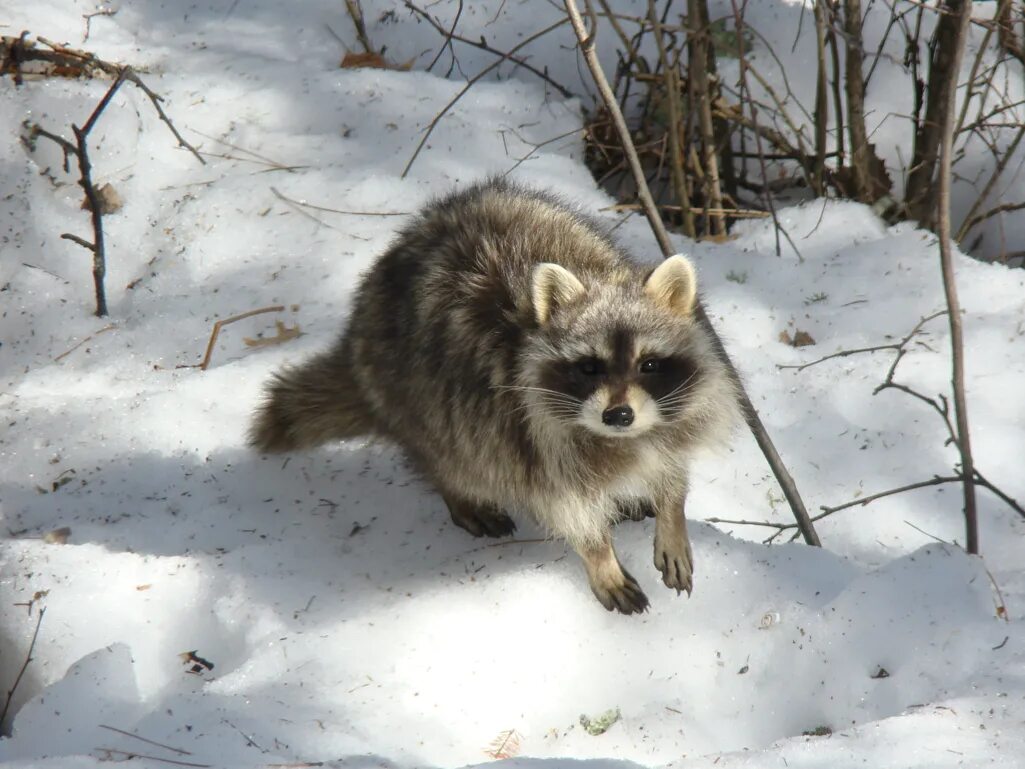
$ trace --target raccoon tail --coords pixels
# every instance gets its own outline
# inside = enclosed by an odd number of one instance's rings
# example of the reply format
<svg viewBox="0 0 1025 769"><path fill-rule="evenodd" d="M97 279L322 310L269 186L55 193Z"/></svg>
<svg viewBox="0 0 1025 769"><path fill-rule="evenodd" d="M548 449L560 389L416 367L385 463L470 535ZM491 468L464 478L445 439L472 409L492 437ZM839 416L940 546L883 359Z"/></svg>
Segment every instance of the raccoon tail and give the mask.
<svg viewBox="0 0 1025 769"><path fill-rule="evenodd" d="M248 433L249 443L261 452L274 453L313 447L330 441L366 435L374 431L370 410L360 394L358 386L351 373L350 356L343 341L342 347L316 356L302 365L286 368L275 374L266 387L266 399L257 411Z"/></svg>

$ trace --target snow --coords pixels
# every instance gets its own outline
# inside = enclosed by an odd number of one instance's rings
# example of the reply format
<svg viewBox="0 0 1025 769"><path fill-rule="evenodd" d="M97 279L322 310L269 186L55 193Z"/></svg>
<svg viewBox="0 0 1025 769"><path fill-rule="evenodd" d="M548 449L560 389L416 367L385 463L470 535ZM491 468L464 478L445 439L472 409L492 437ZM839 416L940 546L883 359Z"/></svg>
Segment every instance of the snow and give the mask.
<svg viewBox="0 0 1025 769"><path fill-rule="evenodd" d="M244 428L269 372L329 344L348 308L355 279L384 247L400 218L297 211L274 194L346 211L411 212L433 195L515 164L533 145L580 126L580 104L511 69L474 87L439 124L407 180L399 177L427 122L462 88L460 81L418 71L338 70L341 48L324 26L352 41L342 3L125 3L114 17L94 17L87 47L105 58L138 63L186 138L208 152L206 167L180 149L138 89L124 87L90 141L98 181L114 183L127 205L106 220L110 318L94 318L88 256L60 232L89 233L80 193L55 147L41 138L34 153L13 139L0 145L0 598L0 692L11 690L44 607L33 657L15 693L0 760L11 767L93 767L139 753L138 763L249 766L321 761L341 766L454 767L488 763L487 747L509 729L518 735L516 766L808 767L1017 766L1025 752L1025 521L989 492L979 489L982 558L949 543L964 541L959 487L933 486L839 512L817 524L825 549L762 541L772 529L702 522L709 517L789 523L790 513L749 435L697 466L688 510L698 573L690 600L662 588L650 563L651 523L625 523L616 534L619 553L653 601L640 618L607 614L593 599L575 556L522 520L516 541L476 541L451 525L441 500L412 476L397 449L354 441L284 458L256 456L244 446ZM796 251L763 221L744 224L727 245L676 241L698 264L705 302L809 506L832 505L950 471L956 459L941 419L924 404L892 389L873 395L893 360L892 350L834 359L801 371L778 369L847 349L895 342L943 304L934 236L906 225L888 228L862 205L817 201L779 211ZM969 405L978 469L1014 498L1025 499L1019 456L1025 441L1025 273L958 257L957 271L965 317ZM1 79L0 133L15 138L27 118L63 134L86 118L108 84L50 79L16 87ZM541 147L513 173L519 180L554 189L593 213L611 204L583 167L581 140L572 135ZM505 49L557 17L557 6L509 1L496 23L499 2L468 3L461 31ZM931 396L949 388L948 332L942 317L928 323L897 369L897 380ZM438 35L384 2L364 2L371 30L393 61L430 61ZM7 27L81 45L86 2L41 0L4 6ZM525 51L571 89L585 95L566 26ZM176 366L199 362L215 320L276 303L287 309L225 326L207 371ZM630 217L616 233L641 258L655 260L654 242L641 217ZM243 337L273 336L275 317L304 334L280 346L248 348ZM622 717L600 736L588 735L578 721L618 708ZM461 68L471 75L492 58L459 48ZM778 340L782 331L811 333L816 345L795 349ZM190 650L214 666L191 674L179 655ZM72 530L66 545L42 537L65 525ZM779 3L781 28L795 10ZM447 24L452 8L431 8Z"/></svg>

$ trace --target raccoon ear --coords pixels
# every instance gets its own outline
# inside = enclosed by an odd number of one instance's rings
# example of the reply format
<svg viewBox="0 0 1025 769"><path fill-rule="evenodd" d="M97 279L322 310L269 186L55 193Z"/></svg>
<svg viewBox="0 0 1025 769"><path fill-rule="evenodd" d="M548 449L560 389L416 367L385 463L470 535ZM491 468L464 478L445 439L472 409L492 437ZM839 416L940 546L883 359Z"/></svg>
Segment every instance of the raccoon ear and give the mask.
<svg viewBox="0 0 1025 769"><path fill-rule="evenodd" d="M540 263L534 268L532 278L532 302L536 322L542 326L548 322L554 310L561 306L571 302L585 293L585 287L573 273L555 263Z"/></svg>
<svg viewBox="0 0 1025 769"><path fill-rule="evenodd" d="M682 255L678 254L666 259L649 275L644 284L644 290L654 302L679 315L689 315L694 309L696 302L696 276L694 268L690 261Z"/></svg>

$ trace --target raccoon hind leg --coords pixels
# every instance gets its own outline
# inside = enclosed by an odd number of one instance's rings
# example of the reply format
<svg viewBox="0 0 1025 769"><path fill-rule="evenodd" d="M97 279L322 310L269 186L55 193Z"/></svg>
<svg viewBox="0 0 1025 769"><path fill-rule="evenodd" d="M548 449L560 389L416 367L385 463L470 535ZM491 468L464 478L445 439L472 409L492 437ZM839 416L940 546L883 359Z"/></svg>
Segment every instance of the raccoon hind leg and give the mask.
<svg viewBox="0 0 1025 769"><path fill-rule="evenodd" d="M637 521L642 521L646 518L653 518L656 516L654 504L651 499L637 498L624 499L617 500L616 504L619 518L617 522L623 522L628 520Z"/></svg>
<svg viewBox="0 0 1025 769"><path fill-rule="evenodd" d="M446 490L440 492L449 510L452 519L454 523L476 537L486 536L491 537L500 537L512 535L516 528L515 523L509 515L493 504L474 502L461 497Z"/></svg>

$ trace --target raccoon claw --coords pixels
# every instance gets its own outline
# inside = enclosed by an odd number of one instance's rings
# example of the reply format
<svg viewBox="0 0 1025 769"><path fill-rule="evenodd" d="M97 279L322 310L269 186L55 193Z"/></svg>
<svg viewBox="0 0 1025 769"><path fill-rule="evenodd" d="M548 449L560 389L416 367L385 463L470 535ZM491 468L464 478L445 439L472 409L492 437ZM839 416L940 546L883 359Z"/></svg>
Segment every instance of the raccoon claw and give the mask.
<svg viewBox="0 0 1025 769"><path fill-rule="evenodd" d="M449 504L450 514L454 523L476 537L484 536L497 538L512 535L516 528L515 522L504 512L483 507L464 504L453 505Z"/></svg>
<svg viewBox="0 0 1025 769"><path fill-rule="evenodd" d="M612 585L592 585L592 592L608 612L614 610L626 615L645 612L648 608L649 601L637 582L625 569L622 573L624 578L622 584Z"/></svg>
<svg viewBox="0 0 1025 769"><path fill-rule="evenodd" d="M661 572L663 583L668 587L676 590L678 596L682 591L686 591L689 597L692 591L692 561L689 546L682 553L671 554L656 543L654 563L657 569Z"/></svg>

